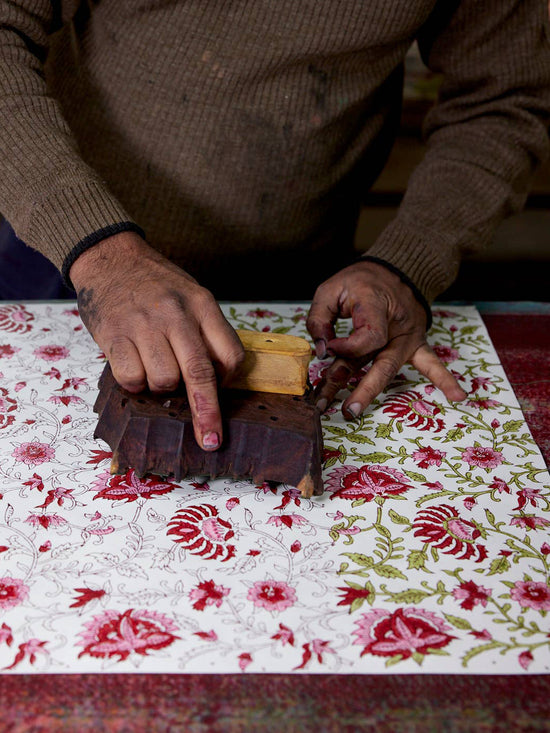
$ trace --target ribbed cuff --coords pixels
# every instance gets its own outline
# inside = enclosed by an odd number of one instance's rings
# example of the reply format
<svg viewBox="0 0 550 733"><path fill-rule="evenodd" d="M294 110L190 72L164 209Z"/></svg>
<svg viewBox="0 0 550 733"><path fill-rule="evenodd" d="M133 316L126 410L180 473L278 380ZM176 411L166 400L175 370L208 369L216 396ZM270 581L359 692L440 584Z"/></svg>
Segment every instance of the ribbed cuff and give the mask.
<svg viewBox="0 0 550 733"><path fill-rule="evenodd" d="M69 277L70 270L75 261L83 252L109 237L125 231L131 231L136 233L144 239L146 238L143 230L135 223L128 221L110 225L88 235L73 248L63 263L61 271L65 284L72 289L75 289Z"/></svg>
<svg viewBox="0 0 550 733"><path fill-rule="evenodd" d="M392 264L382 259L367 254L360 257L360 261L369 261L384 267L400 278L400 280L410 288L417 301L421 304L425 311L426 315L426 331L430 330L432 323L432 314L430 306L426 299L409 277Z"/></svg>
<svg viewBox="0 0 550 733"><path fill-rule="evenodd" d="M445 241L443 237L404 223L398 218L389 224L365 254L390 264L410 281L429 304L454 281L461 261L453 247Z"/></svg>

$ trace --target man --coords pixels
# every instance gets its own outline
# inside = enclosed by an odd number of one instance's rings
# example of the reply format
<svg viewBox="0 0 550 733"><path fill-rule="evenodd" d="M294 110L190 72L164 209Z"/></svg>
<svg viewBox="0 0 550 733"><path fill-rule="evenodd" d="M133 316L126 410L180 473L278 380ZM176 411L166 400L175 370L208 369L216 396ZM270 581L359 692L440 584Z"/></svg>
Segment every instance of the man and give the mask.
<svg viewBox="0 0 550 733"><path fill-rule="evenodd" d="M96 0L92 1L0 0L1 153L0 209L24 243L44 253L75 288L83 321L109 358L116 378L128 390L171 390L183 376L190 398L197 440L206 449L215 450L223 437L215 384L237 370L243 352L217 304L219 298L310 297L317 285L307 323L319 355L336 355L318 402L322 410L353 372L372 359L372 366L343 405L344 416L356 417L408 359L453 401L466 395L428 347L424 338L431 300L453 280L462 254L488 242L499 219L522 205L536 164L547 155L550 75L549 27L545 0L301 0ZM426 121L428 154L413 176L397 216L362 260L353 262L352 237L362 195L381 169L396 131L402 88L402 62L415 38L428 65L444 77L440 100ZM341 317L352 317L354 330L350 338L335 338L334 324Z"/></svg>

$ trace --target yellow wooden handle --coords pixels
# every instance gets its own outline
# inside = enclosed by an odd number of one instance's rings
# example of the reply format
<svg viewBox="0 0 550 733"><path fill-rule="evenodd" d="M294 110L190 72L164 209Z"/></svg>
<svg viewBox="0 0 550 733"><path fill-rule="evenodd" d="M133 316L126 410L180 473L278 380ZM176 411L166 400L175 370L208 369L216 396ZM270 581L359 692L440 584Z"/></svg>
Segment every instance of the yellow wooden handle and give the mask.
<svg viewBox="0 0 550 733"><path fill-rule="evenodd" d="M302 395L307 388L308 366L311 359L311 347L306 339L286 334L238 330L236 332L245 348L245 360L238 374L225 386L238 389L285 394Z"/></svg>

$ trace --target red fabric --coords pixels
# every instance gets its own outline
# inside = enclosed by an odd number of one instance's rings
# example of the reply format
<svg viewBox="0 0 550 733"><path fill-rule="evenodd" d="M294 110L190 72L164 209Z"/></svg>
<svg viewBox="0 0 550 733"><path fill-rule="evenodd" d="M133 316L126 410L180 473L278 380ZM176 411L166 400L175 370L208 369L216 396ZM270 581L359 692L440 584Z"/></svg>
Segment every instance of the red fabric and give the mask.
<svg viewBox="0 0 550 733"><path fill-rule="evenodd" d="M506 731L547 730L550 694L550 675L494 676L389 675L385 676L344 675L107 675L80 675L0 676L0 698L2 705L0 732L39 731L116 731L239 731L339 731L373 730L380 731L471 730ZM486 315L484 319L504 367L523 408L534 437L550 464L550 315Z"/></svg>

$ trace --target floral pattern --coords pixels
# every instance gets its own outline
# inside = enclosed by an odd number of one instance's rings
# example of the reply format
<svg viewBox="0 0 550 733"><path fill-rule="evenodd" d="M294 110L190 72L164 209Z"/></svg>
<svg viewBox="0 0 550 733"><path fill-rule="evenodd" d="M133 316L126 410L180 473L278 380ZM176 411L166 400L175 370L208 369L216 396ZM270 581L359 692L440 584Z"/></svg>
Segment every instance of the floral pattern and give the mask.
<svg viewBox="0 0 550 733"><path fill-rule="evenodd" d="M550 479L477 312L468 306L436 311L428 342L468 392L468 400L451 406L434 386L407 364L358 420L344 421L337 402L322 416L324 496L305 499L291 486L195 476L179 483L162 476L110 475L111 450L93 437L97 417L92 409L104 360L71 304L3 304L0 315L0 669L6 673L109 672L448 673L545 673L550 671L550 540ZM307 305L223 305L225 315L236 327L306 336ZM310 382L316 384L330 361L312 360ZM343 335L350 325L341 321L336 330Z"/></svg>

